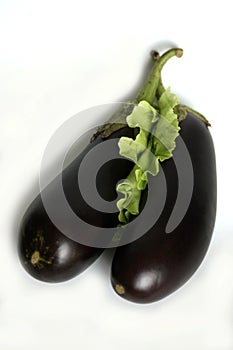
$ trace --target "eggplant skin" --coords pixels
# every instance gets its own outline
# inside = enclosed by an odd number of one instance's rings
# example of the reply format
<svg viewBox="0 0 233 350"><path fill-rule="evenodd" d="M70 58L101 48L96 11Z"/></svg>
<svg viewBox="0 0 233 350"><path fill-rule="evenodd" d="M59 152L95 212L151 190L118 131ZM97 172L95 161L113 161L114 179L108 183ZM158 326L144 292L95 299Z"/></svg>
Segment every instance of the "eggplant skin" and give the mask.
<svg viewBox="0 0 233 350"><path fill-rule="evenodd" d="M191 201L187 211L181 223L169 235L164 232L176 199L178 184L177 172L172 158L162 163L163 170L165 174L167 186L167 196L165 206L159 219L147 233L132 243L117 248L112 262L111 281L114 290L122 297L130 301L138 303L149 303L157 301L169 295L183 285L193 274L198 268L206 254L210 243L214 227L216 212L217 192L216 169L214 146L209 130L204 123L189 113L185 120L180 123L180 134L189 152L193 167L194 179L193 191Z"/></svg>
<svg viewBox="0 0 233 350"><path fill-rule="evenodd" d="M89 266L99 257L103 250L82 245L68 238L57 229L49 219L47 214L43 206L40 194L30 206L25 215L22 221L18 243L18 249L19 257L23 266L28 273L35 278L41 281L53 283L63 282L72 278L79 274Z"/></svg>
<svg viewBox="0 0 233 350"><path fill-rule="evenodd" d="M78 243L78 227L77 230L77 241L72 240L59 230L52 222L43 205L41 194L39 194L28 208L22 219L18 236L18 255L23 266L30 275L39 280L52 283L65 281L74 277L83 271L95 261L100 256L104 249L101 247L92 247ZM99 135L93 142L89 143L82 153L66 168L62 171L62 182L65 195L71 209L83 220L91 225L95 225L97 234L99 227L115 227L119 224L117 208L115 213L108 213L100 212L89 206L85 201L81 194L78 184L77 177L80 165L85 155L94 147L105 140ZM112 200L116 195L116 182L127 176L133 166L132 162L125 159L116 159L116 161L109 162L103 166L103 170L96 180L96 185L101 196L108 200ZM53 198L56 198L56 191L59 191L58 185L60 180L57 176L45 189L47 194L50 198L50 202L53 203ZM133 129L126 127L113 133L109 138L119 138L122 136L133 136ZM69 230L69 224L64 216L64 222ZM86 235L90 235L87 224Z"/></svg>

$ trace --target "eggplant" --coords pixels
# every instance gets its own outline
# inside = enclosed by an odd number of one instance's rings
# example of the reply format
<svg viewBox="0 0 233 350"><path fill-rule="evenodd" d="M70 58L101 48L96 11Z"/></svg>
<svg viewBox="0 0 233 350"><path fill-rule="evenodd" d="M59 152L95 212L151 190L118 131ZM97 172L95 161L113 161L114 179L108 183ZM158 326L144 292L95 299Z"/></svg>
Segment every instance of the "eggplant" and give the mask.
<svg viewBox="0 0 233 350"><path fill-rule="evenodd" d="M20 260L23 266L30 275L39 280L53 283L58 282L62 282L74 277L83 271L90 265L100 256L104 249L100 247L90 246L79 243L79 231L73 239L68 236L69 229L71 224L67 219L65 214L56 202L59 191L59 183L60 179L59 174L34 200L26 211L21 222L18 237L18 251ZM96 227L97 237L99 232L102 228L115 227L118 225L118 216L117 207L115 213L108 213L100 212L88 205L83 198L78 185L77 176L79 169L83 159L88 152L98 144L102 143L106 139L98 135L70 165L64 169L61 175L62 179L63 190L70 207L74 212L78 216L85 222ZM106 163L101 175L97 177L96 185L103 197L107 200L112 200L116 195L115 187L117 181L126 176L132 166L131 162L124 159L117 159L112 162ZM64 230L60 230L52 220L50 214L46 209L44 199L46 195L46 202L51 204L64 223ZM125 127L113 133L109 138L118 138L122 135L127 135L132 136L132 129ZM87 224L85 235L89 235ZM114 173L111 171L114 167Z"/></svg>
<svg viewBox="0 0 233 350"><path fill-rule="evenodd" d="M179 183L176 167L173 158L164 161L161 165L165 175L167 187L167 194L165 206L159 219L147 233L135 241L126 245L117 248L112 262L111 277L111 283L117 294L129 301L139 303L151 303L166 297L178 289L191 277L198 268L207 252L211 239L215 221L217 196L215 151L211 135L206 124L195 115L189 112L184 120L180 122L180 135L188 150L192 162L193 172L193 190L190 204L183 219L172 232L166 234L166 226L175 204ZM153 186L161 186L160 179L155 177L153 181ZM182 151L177 144L174 155ZM181 167L180 171L185 172L185 164Z"/></svg>
<svg viewBox="0 0 233 350"><path fill-rule="evenodd" d="M59 231L49 218L49 217L43 205L41 196L37 196L37 197L30 206L25 214L21 224L18 246L19 255L22 265L29 274L35 278L41 281L53 283L62 282L72 278L80 273L84 270L96 260L102 252L102 250L82 245L69 238Z"/></svg>
<svg viewBox="0 0 233 350"><path fill-rule="evenodd" d="M83 160L88 153L98 145L110 139L118 139L122 136L133 137L134 133L124 120L147 87L151 85L150 78L134 100L123 105L119 111L115 112L111 120L97 129L86 148L74 159L72 163L63 170L34 200L25 212L20 225L18 236L18 255L23 266L30 275L39 280L53 283L66 281L82 272L100 256L105 247L98 240L103 229L114 228L119 225L117 206L115 212L106 212L97 210L86 203L81 192L77 178ZM96 178L96 186L99 193L105 200L110 201L117 197L116 188L116 183L123 178L125 178L132 168L132 162L125 159L120 158L108 162L101 168ZM59 197L61 193L60 184L62 184L62 190L71 211L87 225L76 225L74 235L73 224L60 205ZM86 242L90 236L91 244L83 244L80 234ZM53 215L60 220L61 225L58 225ZM88 229L94 226L95 230L93 238L93 230ZM90 167L88 174L95 170ZM88 191L88 181L84 190ZM50 205L50 213L46 204ZM111 245L111 236L108 241Z"/></svg>
<svg viewBox="0 0 233 350"><path fill-rule="evenodd" d="M115 243L110 232L119 232L119 210L108 211L96 209L86 201L79 183L78 178L86 157L96 147L102 145L107 149L106 139L117 141L124 136L134 139L138 132L137 128L133 129L127 125L126 119L136 105L145 100L153 107L155 96L163 91L160 74L163 66L172 56L182 57L182 49L172 49L162 56L154 55L155 63L148 79L135 99L126 104L105 124L98 129L87 146L35 199L28 208L22 219L18 236L18 252L21 263L27 272L36 279L47 282L62 282L74 277L90 266L101 254L105 248L121 245L121 237ZM216 206L216 173L213 143L204 118L181 105L179 113L181 130L179 137L183 138L192 160L194 173L194 189L190 205L184 218L177 228L169 235L165 235L165 228L176 199L178 187L178 179L173 159L165 160L162 165L168 188L165 207L158 221L145 235L131 243L117 248L112 265L112 284L117 293L126 299L138 302L152 302L169 294L183 284L195 271L200 264L207 250L210 241L214 223ZM96 175L96 189L100 196L107 201L112 201L117 198L116 186L119 181L126 178L134 167L134 163L126 158L117 156L103 165ZM147 187L142 193L139 214L147 201ZM63 196L72 215L68 215L62 204ZM93 157L93 165L86 169L86 174L95 173ZM160 186L159 177L154 177L152 186ZM87 175L84 192L90 192ZM108 240L103 243L101 239L104 231ZM72 214L81 220L74 224ZM105 159L105 150L99 155ZM174 151L179 153L179 147Z"/></svg>

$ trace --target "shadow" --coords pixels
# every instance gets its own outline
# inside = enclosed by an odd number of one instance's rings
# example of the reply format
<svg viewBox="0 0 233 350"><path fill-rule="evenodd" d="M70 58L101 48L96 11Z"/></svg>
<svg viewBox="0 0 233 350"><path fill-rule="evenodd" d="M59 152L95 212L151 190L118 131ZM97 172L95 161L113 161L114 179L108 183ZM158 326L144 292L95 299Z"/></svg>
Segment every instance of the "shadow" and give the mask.
<svg viewBox="0 0 233 350"><path fill-rule="evenodd" d="M120 102L125 102L133 100L137 95L146 81L153 66L154 62L151 55L152 51L156 51L161 55L167 50L172 48L179 47L179 46L176 42L169 40L162 40L164 41L159 41L155 43L157 44L152 44L148 51L148 52L145 53L146 58L144 63L142 67L140 76L138 80L132 88L132 89L128 94L121 96L123 97L117 100Z"/></svg>
<svg viewBox="0 0 233 350"><path fill-rule="evenodd" d="M132 88L127 94L122 95L122 97L118 99L117 103L118 102L125 102L132 101L138 94L141 89L145 83L154 64L154 62L151 56L152 48L147 54L147 58L142 67L140 76L139 76L138 80Z"/></svg>
<svg viewBox="0 0 233 350"><path fill-rule="evenodd" d="M97 268L105 281L106 281L106 275L109 280L111 273L111 266L114 255L116 248L107 248L109 249L105 249L101 256L100 256L98 260Z"/></svg>
<svg viewBox="0 0 233 350"><path fill-rule="evenodd" d="M11 232L12 250L14 254L18 255L17 248L17 244L20 226L21 221L28 207L38 194L39 192L39 181L38 179L34 179L28 187L28 191L25 193L23 197L19 198L12 213L12 219Z"/></svg>
<svg viewBox="0 0 233 350"><path fill-rule="evenodd" d="M176 42L169 40L164 40L156 42L156 44L151 47L151 50L155 50L159 52L161 54L165 51L172 48L178 48L179 46Z"/></svg>

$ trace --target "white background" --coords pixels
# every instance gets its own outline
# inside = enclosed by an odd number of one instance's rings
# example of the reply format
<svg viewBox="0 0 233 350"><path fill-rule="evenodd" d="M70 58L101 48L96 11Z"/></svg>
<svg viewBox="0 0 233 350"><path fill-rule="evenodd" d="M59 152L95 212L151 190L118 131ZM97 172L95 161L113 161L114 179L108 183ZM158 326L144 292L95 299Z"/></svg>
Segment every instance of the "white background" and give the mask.
<svg viewBox="0 0 233 350"><path fill-rule="evenodd" d="M0 168L1 172L0 195L0 348L6 350L73 349L152 350L233 350L233 300L232 175L232 79L232 12L229 1L154 1L145 0L141 2L129 1L44 1L0 0ZM107 257L102 257L80 276L66 283L55 285L49 285L33 280L20 266L16 252L16 241L17 229L21 215L38 191L38 177L42 155L49 139L57 128L67 119L81 110L97 104L126 100L134 95L150 59L149 52L153 49L163 50L175 45L184 48L184 56L179 60L174 58L167 64L163 74L165 85L170 85L182 101L202 112L212 123L211 131L216 149L218 173L218 209L216 225L208 254L196 274L178 291L160 302L143 306L126 302L114 293L110 284L110 268ZM80 119L80 128L85 127L85 121Z"/></svg>

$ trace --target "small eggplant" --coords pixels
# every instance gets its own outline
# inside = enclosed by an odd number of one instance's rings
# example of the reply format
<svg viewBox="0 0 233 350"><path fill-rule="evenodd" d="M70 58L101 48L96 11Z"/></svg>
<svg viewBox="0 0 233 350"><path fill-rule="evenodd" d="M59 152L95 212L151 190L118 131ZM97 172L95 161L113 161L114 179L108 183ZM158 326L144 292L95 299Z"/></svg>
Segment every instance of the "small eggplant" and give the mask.
<svg viewBox="0 0 233 350"><path fill-rule="evenodd" d="M170 233L166 233L166 226L175 204L178 191L179 181L173 158L164 161L161 165L166 178L167 192L166 202L161 215L158 220L148 232L133 242L117 248L112 262L111 279L112 286L118 295L130 301L138 303L150 303L164 298L182 286L195 272L204 258L210 243L215 222L217 193L215 151L208 125L202 117L189 109L185 119L179 122L180 129L179 136L183 141L188 150L193 170L193 191L187 211L179 225ZM153 181L153 186L161 186L160 180L155 177ZM173 154L178 153L182 150L177 146ZM185 164L181 167L180 171L185 172ZM155 197L155 201L160 199Z"/></svg>
<svg viewBox="0 0 233 350"><path fill-rule="evenodd" d="M21 222L18 240L18 251L21 262L25 269L34 277L40 280L48 282L61 282L74 277L84 270L96 260L104 249L82 244L68 237L65 229L62 233L52 221L44 206L42 191L36 198L28 208ZM62 177L62 183L64 192L71 209L83 220L96 227L97 233L99 227L110 227L118 224L118 213L107 213L99 212L87 204L82 196L78 185L77 174L82 160L91 148L104 141L100 134L87 147L68 167L63 170ZM114 198L116 194L115 190L116 182L123 177L125 177L132 167L131 162L124 159L118 159L113 162L115 163L107 162L103 176L97 178L97 186L106 199ZM59 190L59 175L45 188L47 198L52 204L54 200L54 208L59 211L59 205L55 206L56 196ZM132 135L132 129L125 127L115 132L109 137L118 138L123 135ZM69 223L64 213L63 222L69 232ZM114 166L114 173L110 172ZM86 235L89 234L87 225L87 230ZM104 175L105 181L102 181ZM63 213L60 213L62 218Z"/></svg>
<svg viewBox="0 0 233 350"><path fill-rule="evenodd" d="M74 161L57 176L36 198L29 207L24 215L20 226L18 238L18 251L20 260L26 271L38 280L49 282L62 282L74 277L84 270L98 258L103 251L104 246L96 245L88 246L79 242L79 232L82 228L77 227L77 239L73 239L68 234L71 224L62 210L56 206L57 193L59 193L60 177L62 177L62 186L67 201L72 211L82 220L92 226L96 227L96 233L98 239L98 233L103 228L115 227L119 224L117 206L115 212L107 213L96 210L86 203L83 197L78 184L77 177L81 163L90 150L107 139L118 139L123 136L133 137L134 131L126 125L125 119L133 105L139 101L141 94L145 94L146 88L151 87L151 80L149 79L144 86L136 99L129 104L124 105L114 116L113 120L102 126L98 129L85 149L76 157ZM132 168L132 162L121 158L105 164L104 169L101 176L97 176L96 181L96 186L99 192L105 200L110 201L117 197L116 184L120 179L125 178ZM43 199L43 192L50 203L61 219L62 218L64 230L59 229L58 225L56 225L47 211ZM84 233L87 237L92 233L88 231L88 224ZM89 173L93 170L89 168Z"/></svg>
<svg viewBox="0 0 233 350"><path fill-rule="evenodd" d="M25 214L20 227L20 235L18 245L20 260L27 272L37 279L46 282L62 282L74 277L84 270L96 260L103 250L82 245L67 237L59 231L49 218L49 217L44 208L40 194L30 206Z"/></svg>

